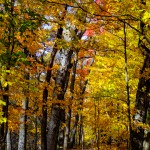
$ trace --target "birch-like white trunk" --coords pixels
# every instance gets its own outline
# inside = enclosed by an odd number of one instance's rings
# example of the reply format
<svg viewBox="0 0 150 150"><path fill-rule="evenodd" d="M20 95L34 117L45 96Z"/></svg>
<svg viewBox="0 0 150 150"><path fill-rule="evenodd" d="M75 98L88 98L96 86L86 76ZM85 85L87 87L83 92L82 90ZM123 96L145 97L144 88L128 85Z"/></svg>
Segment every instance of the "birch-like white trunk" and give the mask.
<svg viewBox="0 0 150 150"><path fill-rule="evenodd" d="M8 128L6 140L7 144L7 150L11 150L11 139L10 130Z"/></svg>
<svg viewBox="0 0 150 150"><path fill-rule="evenodd" d="M26 116L25 112L27 108L27 100L25 99L23 99L22 104L22 109L23 109L22 113L20 117L20 121L19 132L19 139L18 146L18 150L25 150L26 144L26 125L25 127Z"/></svg>

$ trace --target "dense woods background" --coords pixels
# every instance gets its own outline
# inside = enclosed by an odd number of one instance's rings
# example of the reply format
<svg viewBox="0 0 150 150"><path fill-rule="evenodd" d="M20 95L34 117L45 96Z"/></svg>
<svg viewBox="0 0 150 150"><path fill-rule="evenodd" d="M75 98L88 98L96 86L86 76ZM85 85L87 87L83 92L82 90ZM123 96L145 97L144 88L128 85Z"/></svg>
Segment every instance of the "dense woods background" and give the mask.
<svg viewBox="0 0 150 150"><path fill-rule="evenodd" d="M0 104L0 150L55 150L59 148L65 150L73 148L102 150L106 149L149 150L150 146L150 63L150 2L145 0L51 0L0 0Z"/></svg>

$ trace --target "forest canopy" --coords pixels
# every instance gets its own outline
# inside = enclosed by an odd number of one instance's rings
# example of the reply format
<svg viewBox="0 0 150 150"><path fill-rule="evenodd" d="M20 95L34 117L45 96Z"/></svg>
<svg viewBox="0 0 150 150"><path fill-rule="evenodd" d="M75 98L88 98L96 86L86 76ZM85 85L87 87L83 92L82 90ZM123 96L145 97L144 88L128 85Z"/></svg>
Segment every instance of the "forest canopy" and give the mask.
<svg viewBox="0 0 150 150"><path fill-rule="evenodd" d="M0 0L0 106L0 150L54 150L61 149L65 150L75 148L100 150L109 149L150 150L150 43L150 2L145 0L50 0Z"/></svg>

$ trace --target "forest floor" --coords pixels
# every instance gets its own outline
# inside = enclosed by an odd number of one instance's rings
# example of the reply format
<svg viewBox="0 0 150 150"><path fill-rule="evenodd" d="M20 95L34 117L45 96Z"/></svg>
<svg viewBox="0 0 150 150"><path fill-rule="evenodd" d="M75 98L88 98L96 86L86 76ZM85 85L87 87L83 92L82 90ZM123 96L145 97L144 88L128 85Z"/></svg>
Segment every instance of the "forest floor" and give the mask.
<svg viewBox="0 0 150 150"><path fill-rule="evenodd" d="M105 144L101 145L99 150L126 150L127 149L126 144L121 144L120 146L112 145L108 145ZM82 150L97 150L99 149L95 147L96 148L89 148L87 147ZM66 149L69 150L81 150L83 149L81 148L75 148L71 149ZM59 148L58 150L63 150L63 148Z"/></svg>

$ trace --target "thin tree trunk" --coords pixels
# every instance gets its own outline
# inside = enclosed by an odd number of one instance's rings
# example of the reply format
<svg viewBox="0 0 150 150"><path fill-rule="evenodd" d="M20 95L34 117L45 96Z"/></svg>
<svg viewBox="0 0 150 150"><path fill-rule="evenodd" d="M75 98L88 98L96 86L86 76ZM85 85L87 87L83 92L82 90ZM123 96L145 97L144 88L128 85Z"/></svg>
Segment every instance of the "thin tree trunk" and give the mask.
<svg viewBox="0 0 150 150"><path fill-rule="evenodd" d="M96 114L97 111L96 102L94 98L94 122L95 120L94 125L94 129L95 137L95 141L97 144L97 112Z"/></svg>
<svg viewBox="0 0 150 150"><path fill-rule="evenodd" d="M25 111L27 107L25 106L27 105L26 102L27 104L26 100L23 100L22 104L22 108L24 112L23 113L22 115L21 113L20 119L19 134L19 135L18 150L26 150L26 145L25 147L26 143L26 138L25 127L26 129L25 124L26 118Z"/></svg>
<svg viewBox="0 0 150 150"><path fill-rule="evenodd" d="M82 148L82 150L83 150L84 144L84 139L83 126L83 117L84 116L80 115L80 121L79 134L79 146L83 147Z"/></svg>
<svg viewBox="0 0 150 150"><path fill-rule="evenodd" d="M84 101L83 97L82 97L85 92L87 83L88 83L88 80L85 80L82 85L82 82L80 86L81 92L80 91L81 99L79 106L80 104L80 108L78 109L83 110L82 105L83 107L83 101ZM83 117L81 113L80 118L80 122L79 135L79 146L84 143L83 142L82 140L84 139L82 139L83 135L82 136L83 132Z"/></svg>
<svg viewBox="0 0 150 150"><path fill-rule="evenodd" d="M75 141L75 136L76 132L79 119L79 114L77 114L76 117L73 129L72 128L71 134L69 146L68 148L73 148L73 145ZM81 85L81 90L80 94L83 95L85 91L87 82L89 81L88 80L84 81L84 83L85 84ZM81 107L83 103L83 100L81 100L80 105ZM80 139L82 138L79 138L79 146L80 144ZM79 109L81 109L80 107Z"/></svg>
<svg viewBox="0 0 150 150"><path fill-rule="evenodd" d="M77 54L77 59L74 61L73 66L72 78L71 79L70 88L71 96L69 101L71 101L69 103L67 116L66 125L65 132L64 141L63 150L67 150L67 148L69 137L70 129L71 115L71 109L73 97L74 91L75 80L76 70L77 64L78 60L77 62L78 58L78 51Z"/></svg>
<svg viewBox="0 0 150 150"><path fill-rule="evenodd" d="M47 103L46 105L48 95L48 91L46 87L45 88L43 92L43 99L42 112L41 127L41 150L46 150L47 148L47 135L46 137L47 133Z"/></svg>
<svg viewBox="0 0 150 150"><path fill-rule="evenodd" d="M78 146L82 145L81 144L82 131L82 123L81 119L82 119L80 114L79 121L80 123L78 133L79 134L78 141Z"/></svg>
<svg viewBox="0 0 150 150"><path fill-rule="evenodd" d="M18 148L18 137L19 139L18 134L19 133L11 131L11 142L12 150L17 150Z"/></svg>
<svg viewBox="0 0 150 150"><path fill-rule="evenodd" d="M37 145L38 137L37 124L38 126L37 121L37 114L36 116L35 120L36 118L35 123L35 141L34 150L37 150Z"/></svg>
<svg viewBox="0 0 150 150"><path fill-rule="evenodd" d="M0 127L0 150L4 150L5 148L5 143L7 134L8 126L8 109L9 95L8 97L9 86L8 85L4 88L4 92L5 92L3 96L3 100L6 104L6 105L2 107L3 113L5 113L1 116L6 119L6 122L3 122Z"/></svg>
<svg viewBox="0 0 150 150"><path fill-rule="evenodd" d="M27 132L26 134L27 127L26 123L27 119L26 111L28 106L28 101L26 98L22 100L22 106L23 112L20 117L20 121L19 132L19 137L18 146L18 150L26 150L26 141L27 139L26 138L27 134L26 136Z"/></svg>
<svg viewBox="0 0 150 150"><path fill-rule="evenodd" d="M24 90L24 95L25 97L22 101L22 113L20 117L20 121L19 132L19 137L18 146L18 150L26 150L27 136L27 123L26 125L27 121L27 117L26 112L28 108L28 104L29 100L28 101L29 88L28 90L29 86L27 82L27 87L28 85L27 89ZM25 73L25 74L24 78L29 81L29 73Z"/></svg>
<svg viewBox="0 0 150 150"><path fill-rule="evenodd" d="M130 100L129 85L129 78L128 69L127 54L127 47L126 43L127 45L126 40L126 25L124 21L124 52L125 66L125 75L126 87L127 97L127 101L128 111L127 109L128 113L128 120L129 134L129 135L128 150L132 149L131 140L132 140L131 133L132 129L131 124L131 120L130 105Z"/></svg>
<svg viewBox="0 0 150 150"><path fill-rule="evenodd" d="M73 148L74 143L75 141L75 137L77 129L77 127L79 119L79 115L77 114L76 114L74 126L72 130L71 131L71 135L69 143L68 148Z"/></svg>
<svg viewBox="0 0 150 150"><path fill-rule="evenodd" d="M66 125L64 139L63 150L67 150L68 142L70 130L70 126L71 116L71 109L72 108L68 107L68 111L67 116Z"/></svg>
<svg viewBox="0 0 150 150"><path fill-rule="evenodd" d="M84 149L84 128L83 123L82 121L81 131L82 135L81 138L82 150Z"/></svg>
<svg viewBox="0 0 150 150"><path fill-rule="evenodd" d="M38 139L38 114L37 116L38 108L38 100L36 99L38 99L36 96L34 103L34 113L35 111L34 117L35 127L34 125L35 130L34 139L34 143L33 147L35 147L32 149L37 150L38 149L37 145Z"/></svg>
<svg viewBox="0 0 150 150"><path fill-rule="evenodd" d="M99 125L100 117L100 108L98 107L100 107L99 103L101 102L99 102L100 100L98 97L98 101L97 112L97 119L98 117L97 121L98 125L97 126L97 131L98 129L97 134L97 146L98 150L100 150L100 129Z"/></svg>
<svg viewBox="0 0 150 150"><path fill-rule="evenodd" d="M9 129L8 128L7 135L7 139L6 137L7 141L6 140L7 143L7 150L11 150L12 147L11 142L11 133Z"/></svg>

